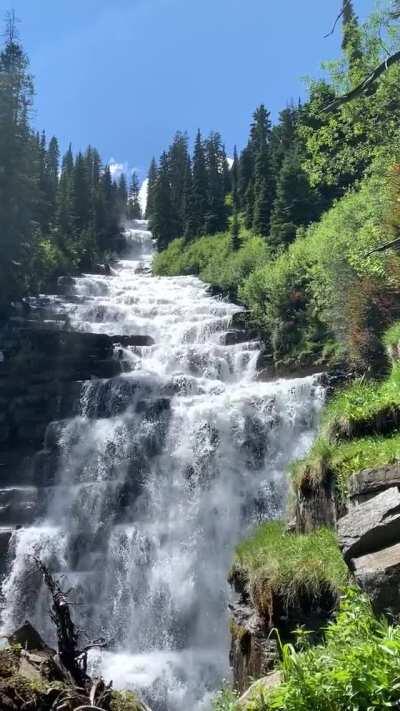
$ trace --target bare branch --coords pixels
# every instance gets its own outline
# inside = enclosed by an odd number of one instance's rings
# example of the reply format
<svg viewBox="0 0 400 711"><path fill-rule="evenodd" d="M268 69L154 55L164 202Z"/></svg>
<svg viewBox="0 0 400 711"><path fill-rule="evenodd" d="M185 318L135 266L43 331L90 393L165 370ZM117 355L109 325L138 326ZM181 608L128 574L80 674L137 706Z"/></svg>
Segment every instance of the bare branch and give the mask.
<svg viewBox="0 0 400 711"><path fill-rule="evenodd" d="M375 253L382 252L387 250L391 248L400 248L400 238L396 238L396 239L389 242L387 242L372 249L362 256L367 257Z"/></svg>
<svg viewBox="0 0 400 711"><path fill-rule="evenodd" d="M323 109L324 112L328 112L334 110L342 105L351 101L365 93L369 93L376 90L375 83L380 76L392 66L400 61L400 50L387 58L379 65L357 86L348 93L336 98Z"/></svg>
<svg viewBox="0 0 400 711"><path fill-rule="evenodd" d="M343 16L345 12L345 11L350 3L350 0L346 0L341 10L336 18L332 28L325 36L324 34L324 38L328 38L328 37L333 35L340 20Z"/></svg>

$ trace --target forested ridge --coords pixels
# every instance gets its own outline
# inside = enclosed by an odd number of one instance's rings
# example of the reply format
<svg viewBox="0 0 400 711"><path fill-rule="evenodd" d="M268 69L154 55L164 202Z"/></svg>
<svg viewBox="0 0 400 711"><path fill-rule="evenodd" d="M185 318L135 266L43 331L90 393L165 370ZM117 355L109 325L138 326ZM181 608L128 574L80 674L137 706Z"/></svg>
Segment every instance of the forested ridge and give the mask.
<svg viewBox="0 0 400 711"><path fill-rule="evenodd" d="M15 19L12 12L7 20L4 45L0 54L0 228L1 240L0 263L0 312L6 312L12 300L45 288L59 275L93 269L98 261L110 259L122 246L121 226L125 218L141 218L138 178L134 173L129 187L123 173L115 183L109 165L103 164L98 151L92 146L74 156L71 145L62 158L56 136L50 138L31 127L34 99L34 82L29 70L29 62L19 38Z"/></svg>
<svg viewBox="0 0 400 711"><path fill-rule="evenodd" d="M342 31L342 51L339 59L324 64L324 78L308 80L308 97L303 103L286 105L273 126L268 108L261 104L254 113L248 143L239 153L235 147L229 168L222 138L217 132L204 139L198 132L191 156L188 136L178 132L169 150L163 154L158 164L153 160L150 172L148 215L161 251L154 264L159 274L195 273L248 307L276 365L286 367L333 364L345 360L362 372L382 360L381 334L399 314L399 258L395 249L375 251L376 247L397 239L399 227L399 153L400 65L394 60L385 65L375 82L365 81L389 57L395 56L399 43L399 14L391 1L360 25L352 2L345 0L334 31ZM347 100L356 87L354 99ZM364 93L357 88L366 84Z"/></svg>

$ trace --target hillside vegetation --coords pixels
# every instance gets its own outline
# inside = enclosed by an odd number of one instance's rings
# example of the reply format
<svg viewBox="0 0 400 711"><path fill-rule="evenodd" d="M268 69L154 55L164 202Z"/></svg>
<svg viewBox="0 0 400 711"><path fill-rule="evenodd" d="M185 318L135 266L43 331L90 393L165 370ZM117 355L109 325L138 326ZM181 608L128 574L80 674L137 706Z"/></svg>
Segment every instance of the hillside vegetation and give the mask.
<svg viewBox="0 0 400 711"><path fill-rule="evenodd" d="M198 134L192 157L189 153L187 135L179 133L159 164L152 163L148 214L161 250L153 263L157 275L195 274L247 307L277 367L322 366L345 362L361 373L384 369L384 350L381 339L384 330L400 316L400 261L396 248L373 251L400 236L400 138L396 113L400 108L400 67L394 63L366 97L362 95L331 110L326 108L335 96L354 87L384 57L381 36L386 31L388 47L398 48L398 23L390 12L391 4L360 26L350 4L351 12L343 21L343 57L325 65L326 79L309 82L309 99L301 106L287 106L281 113L278 123L272 126L267 108L260 106L254 115L248 144L239 155L235 150L233 167L227 171L226 154L219 133L205 140ZM175 218L163 229L165 209ZM180 176L182 191L177 191L175 174Z"/></svg>

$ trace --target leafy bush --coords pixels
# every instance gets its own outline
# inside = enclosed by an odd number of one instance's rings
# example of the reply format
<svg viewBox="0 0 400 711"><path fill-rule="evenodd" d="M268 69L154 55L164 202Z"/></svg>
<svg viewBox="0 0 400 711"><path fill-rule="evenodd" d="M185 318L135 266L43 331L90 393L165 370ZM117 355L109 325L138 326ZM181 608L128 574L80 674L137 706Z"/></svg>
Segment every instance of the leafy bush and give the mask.
<svg viewBox="0 0 400 711"><path fill-rule="evenodd" d="M309 534L296 536L286 532L284 524L276 521L260 525L251 537L240 543L236 550L233 570L244 570L253 584L261 588L264 582L268 584L268 588L273 592L280 595L288 602L303 594L316 598L320 596L321 591L330 592L334 598L346 586L348 577L347 568L340 553L334 532L326 529L321 529Z"/></svg>
<svg viewBox="0 0 400 711"><path fill-rule="evenodd" d="M247 707L248 711L261 711L265 708L269 711L326 711L331 708L337 711L369 711L397 706L400 699L399 667L400 663L400 627L391 627L386 620L378 620L374 617L368 599L357 591L350 590L342 600L341 608L336 621L328 625L324 643L299 652L292 645L285 645L282 650L282 661L283 683L270 692L265 692L262 703L257 701Z"/></svg>

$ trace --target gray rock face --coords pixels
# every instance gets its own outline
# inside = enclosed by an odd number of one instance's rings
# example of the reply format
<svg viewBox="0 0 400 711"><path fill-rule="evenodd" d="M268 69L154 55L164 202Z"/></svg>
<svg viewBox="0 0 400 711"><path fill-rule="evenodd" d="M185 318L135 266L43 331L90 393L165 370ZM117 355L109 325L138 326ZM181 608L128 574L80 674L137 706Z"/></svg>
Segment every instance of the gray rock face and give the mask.
<svg viewBox="0 0 400 711"><path fill-rule="evenodd" d="M349 562L353 559L389 546L400 540L400 494L397 487L392 487L351 510L349 514L340 519L338 523L338 530L339 540L345 560Z"/></svg>
<svg viewBox="0 0 400 711"><path fill-rule="evenodd" d="M368 469L358 472L351 477L349 481L349 495L351 503L363 503L378 493L394 486L400 487L400 465L396 464L374 469Z"/></svg>
<svg viewBox="0 0 400 711"><path fill-rule="evenodd" d="M357 581L362 589L370 596L374 608L378 613L389 612L394 615L399 615L400 611L400 542L387 548L353 559L352 563Z"/></svg>

